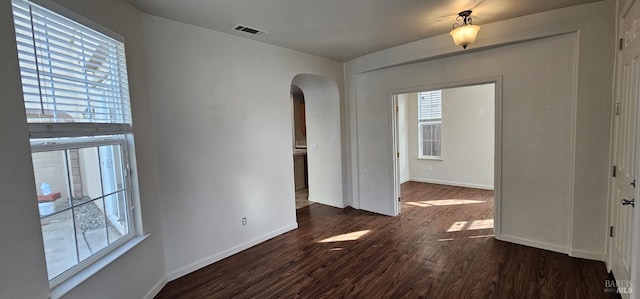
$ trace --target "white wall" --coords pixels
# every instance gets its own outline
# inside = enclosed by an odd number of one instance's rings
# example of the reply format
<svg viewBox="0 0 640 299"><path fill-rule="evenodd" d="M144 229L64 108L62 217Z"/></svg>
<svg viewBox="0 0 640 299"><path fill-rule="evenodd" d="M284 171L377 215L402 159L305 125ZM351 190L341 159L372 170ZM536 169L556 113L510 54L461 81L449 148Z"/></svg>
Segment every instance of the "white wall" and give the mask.
<svg viewBox="0 0 640 299"><path fill-rule="evenodd" d="M0 198L0 240L0 276L0 298L46 298L49 292L42 236L41 232L32 164L19 73L10 0L0 1L0 40L4 41L0 45L0 89L3 93L0 114L0 162L2 166L0 173L0 189L3 194Z"/></svg>
<svg viewBox="0 0 640 299"><path fill-rule="evenodd" d="M418 93L408 94L410 100L408 105L409 133L409 158L410 180L414 181L493 190L494 184L494 129L495 115L494 111L495 85L491 84L442 89L443 114L442 119L442 159L438 160L419 159L418 154Z"/></svg>
<svg viewBox="0 0 640 299"><path fill-rule="evenodd" d="M121 298L141 298L165 279L161 228L158 205L157 182L152 132L152 123L148 108L151 104L148 92L141 14L126 2L119 0L106 1L92 0L59 0L60 4L120 34L125 36L136 147L137 169L142 217L144 232L152 234L140 244L98 272L67 294L66 298L94 298L98 297ZM9 0L0 3L0 58L0 86L3 92L3 107L0 111L0 162L0 189L4 195L0 197L0 238L12 242L0 242L0 298L46 298L49 294L38 209L35 199L34 179L19 77L10 4Z"/></svg>
<svg viewBox="0 0 640 299"><path fill-rule="evenodd" d="M163 284L165 272L175 278L295 226L293 190L290 91L291 80L299 73L321 74L335 80L342 91L343 69L340 63L159 18L144 16L123 0L57 0L61 4L125 36L136 142L136 160L144 231L152 236L70 292L67 298L87 298L102 295L114 298L141 298ZM388 184L368 185L377 178L366 175L377 172L381 182L392 181L392 170L388 162L391 149L389 104L381 110L379 97L369 102L355 88L356 75L379 69L428 60L440 65L440 77L434 77L427 68L425 78L432 82L461 80L481 73L493 76L508 72L511 62L495 52L521 58L530 57L517 51L537 53L528 60L514 62L523 66L512 74L523 77L513 81L510 75L504 75L505 106L533 111L524 120L546 122L553 113L572 115L558 124L565 129L570 118L574 127L570 164L570 191L562 183L568 178L562 172L556 185L533 183L522 190L537 187L563 191L552 198L567 206L540 219L533 218L541 202L517 196L505 204L512 220L504 219L513 236L527 237L534 241L566 241L559 246L575 255L600 258L604 245L608 144L610 120L613 49L613 1L606 1L484 25L477 42L465 52L453 47L447 34L374 53L346 63L348 135L342 133L341 142L349 141L350 193L355 207L362 207L368 198L358 190L373 191L374 201L393 193ZM21 92L9 0L0 1L0 87L3 92L3 108L0 112L0 191L0 239L13 242L0 242L0 298L43 298L49 295L48 283ZM549 75L576 88L568 95L565 83L558 90L534 86L547 67L573 70L571 79ZM505 151L526 162L544 151L518 148L518 143L504 141ZM532 166L528 163L513 177L520 179L522 173L537 179L548 174L547 163ZM543 53L564 58L556 65L541 64ZM523 104L542 91L548 101L531 106ZM537 134L524 127L514 125L510 134ZM508 43L569 33L563 36L519 44ZM399 68L386 74L376 71L371 75L394 78ZM369 111L380 119L357 119ZM555 143L546 141L535 145L555 149ZM240 227L241 216L248 217L247 227ZM566 150L566 140L558 139L562 151ZM549 221L548 226L536 227L537 221ZM492 50L473 52L473 50L501 46ZM515 221L528 208L535 209ZM357 124L373 125L365 130ZM569 99L576 105L568 110Z"/></svg>
<svg viewBox="0 0 640 299"><path fill-rule="evenodd" d="M349 61L345 68L345 83L347 88L351 155L349 162L352 172L350 189L354 207L393 215L393 171L390 156L391 151L389 91L421 86L430 87L434 85L478 80L501 78L502 108L502 136L497 135L502 153L502 180L495 182L497 191L503 193L501 206L495 208L502 213L495 233L499 238L588 258L603 260L605 239L607 187L610 127L612 100L613 57L615 44L614 23L614 1L604 1L527 16L491 24L483 24L476 43L464 51L453 46L450 36L443 35L384 50Z"/></svg>
<svg viewBox="0 0 640 299"><path fill-rule="evenodd" d="M387 158L392 148L384 146L384 141L392 139L388 131L383 128L389 124L385 117L389 118L388 91L403 86L417 86L428 83L442 83L501 75L509 84L503 85L502 129L503 141L502 168L503 184L502 193L503 225L497 229L497 235L503 234L512 238L535 240L552 248L562 248L568 240L568 199L571 195L572 179L572 151L574 107L574 36L569 34L498 48L405 66L401 66L356 75L358 102L358 131L361 198L361 208L385 214L393 212L392 207L384 206L393 194L392 178L386 169L392 169L392 160ZM457 64L468 64L475 63L473 70L467 70L464 75L454 74L447 76L446 69L454 69ZM497 57L506 64L501 66L499 70L494 66ZM536 66L526 65L535 58ZM529 73L519 72L526 67ZM554 55L541 55L552 51Z"/></svg>
<svg viewBox="0 0 640 299"><path fill-rule="evenodd" d="M290 87L295 76L301 73L323 75L338 83L337 90L342 90L343 70L341 63L198 27L151 16L144 16L144 25L146 36L149 80L153 106L155 145L157 152L167 273L170 279L181 276L260 242L297 227L294 196L292 124ZM325 140L315 141L321 149L341 151L340 145ZM339 117L326 120L339 123L343 120ZM341 197L330 199L344 205ZM247 217L247 225L243 226L241 220ZM310 95L305 91L308 106Z"/></svg>

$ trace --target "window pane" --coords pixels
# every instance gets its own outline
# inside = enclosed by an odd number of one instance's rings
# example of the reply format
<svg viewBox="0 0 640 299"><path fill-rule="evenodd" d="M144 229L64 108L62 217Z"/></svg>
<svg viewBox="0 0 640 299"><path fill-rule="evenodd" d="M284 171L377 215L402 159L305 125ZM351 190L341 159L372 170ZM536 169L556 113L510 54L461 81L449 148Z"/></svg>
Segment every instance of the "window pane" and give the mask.
<svg viewBox="0 0 640 299"><path fill-rule="evenodd" d="M65 151L50 151L44 152L33 153L32 158L39 211L41 216L45 216L64 209L70 206L69 200L70 200L67 176Z"/></svg>
<svg viewBox="0 0 640 299"><path fill-rule="evenodd" d="M102 198L82 204L74 208L75 221L76 227L76 232L78 236L78 246L79 256L81 261L94 254L108 245L107 238L105 217L104 216L104 206Z"/></svg>
<svg viewBox="0 0 640 299"><path fill-rule="evenodd" d="M125 188L123 173L123 167L121 159L120 145L110 145L108 146L103 146L99 147L100 162L100 166L102 178L102 183L103 193L106 195Z"/></svg>
<svg viewBox="0 0 640 299"><path fill-rule="evenodd" d="M41 225L43 236L48 275L49 281L78 263L78 258L76 244L76 236L72 217L71 210L67 210L60 213L41 219Z"/></svg>
<svg viewBox="0 0 640 299"><path fill-rule="evenodd" d="M108 236L109 242L110 244L116 241L123 236L129 233L129 229L127 221L127 214L128 210L127 208L126 193L121 191L115 194L105 197L105 209L107 218Z"/></svg>
<svg viewBox="0 0 640 299"><path fill-rule="evenodd" d="M79 160L78 158L79 178L83 181L79 185L82 189L73 189L74 197L74 206L90 200L102 197L103 196L101 180L99 156L97 147L89 147L87 148L83 148L77 149Z"/></svg>
<svg viewBox="0 0 640 299"><path fill-rule="evenodd" d="M440 141L441 139L441 124L439 123L433 125L433 140Z"/></svg>
<svg viewBox="0 0 640 299"><path fill-rule="evenodd" d="M430 142L428 141L423 141L422 144L422 155L425 156L429 156L431 155Z"/></svg>
<svg viewBox="0 0 640 299"><path fill-rule="evenodd" d="M435 121L433 122L424 122L420 124L421 135L421 139L420 141L422 146L421 155L424 156L434 156L436 157L441 156L441 139L442 127L440 121Z"/></svg>
<svg viewBox="0 0 640 299"><path fill-rule="evenodd" d="M77 198L81 198L83 194L81 171L80 172L79 149L67 149L69 179L71 184L72 197Z"/></svg>
<svg viewBox="0 0 640 299"><path fill-rule="evenodd" d="M124 236L130 233L127 204L127 191L125 182L123 158L120 144L91 147L74 147L67 149L32 153L39 208L42 220L42 229L45 246L49 279L53 279ZM104 197L103 189L114 194Z"/></svg>
<svg viewBox="0 0 640 299"><path fill-rule="evenodd" d="M431 144L433 144L432 156L441 156L441 142L439 141L435 141Z"/></svg>
<svg viewBox="0 0 640 299"><path fill-rule="evenodd" d="M431 140L432 130L430 125L423 125L422 128L422 132L423 140Z"/></svg>

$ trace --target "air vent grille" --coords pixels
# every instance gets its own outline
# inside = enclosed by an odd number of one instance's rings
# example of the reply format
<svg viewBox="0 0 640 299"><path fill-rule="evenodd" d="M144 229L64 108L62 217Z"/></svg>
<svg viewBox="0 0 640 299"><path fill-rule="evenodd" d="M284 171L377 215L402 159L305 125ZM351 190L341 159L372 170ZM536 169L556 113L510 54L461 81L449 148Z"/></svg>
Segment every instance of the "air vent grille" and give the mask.
<svg viewBox="0 0 640 299"><path fill-rule="evenodd" d="M266 31L253 28L249 27L248 26L239 24L233 27L234 30L244 32L253 35L263 35L267 33Z"/></svg>

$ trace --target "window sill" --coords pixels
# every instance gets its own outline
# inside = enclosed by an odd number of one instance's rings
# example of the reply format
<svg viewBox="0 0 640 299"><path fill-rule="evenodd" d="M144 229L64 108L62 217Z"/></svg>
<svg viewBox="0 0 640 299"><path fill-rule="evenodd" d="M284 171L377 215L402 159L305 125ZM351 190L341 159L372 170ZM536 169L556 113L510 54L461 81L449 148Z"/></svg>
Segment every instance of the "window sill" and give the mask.
<svg viewBox="0 0 640 299"><path fill-rule="evenodd" d="M150 236L150 234L140 236L136 236L115 249L69 278L51 289L51 294L50 298L55 299L60 298L101 270L136 246Z"/></svg>
<svg viewBox="0 0 640 299"><path fill-rule="evenodd" d="M441 157L418 157L419 160L426 160L439 161L443 161L443 158Z"/></svg>

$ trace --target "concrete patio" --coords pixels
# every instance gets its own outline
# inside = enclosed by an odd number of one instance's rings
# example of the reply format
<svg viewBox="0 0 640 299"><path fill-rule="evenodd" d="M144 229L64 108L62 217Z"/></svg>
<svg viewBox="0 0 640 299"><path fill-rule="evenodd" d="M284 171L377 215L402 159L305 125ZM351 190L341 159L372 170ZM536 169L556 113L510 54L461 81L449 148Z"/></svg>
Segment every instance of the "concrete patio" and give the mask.
<svg viewBox="0 0 640 299"><path fill-rule="evenodd" d="M41 218L41 223L49 280L55 277L104 248L111 243L123 236L113 226L107 225L97 229L83 231L80 227L80 222L74 227L71 210L62 212ZM65 208L67 202L60 202L56 204L56 210L59 211Z"/></svg>

